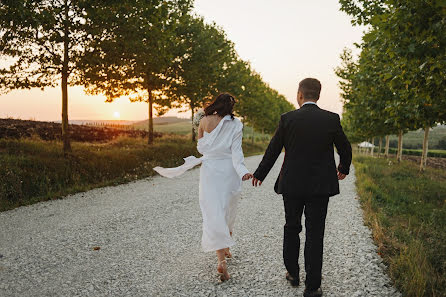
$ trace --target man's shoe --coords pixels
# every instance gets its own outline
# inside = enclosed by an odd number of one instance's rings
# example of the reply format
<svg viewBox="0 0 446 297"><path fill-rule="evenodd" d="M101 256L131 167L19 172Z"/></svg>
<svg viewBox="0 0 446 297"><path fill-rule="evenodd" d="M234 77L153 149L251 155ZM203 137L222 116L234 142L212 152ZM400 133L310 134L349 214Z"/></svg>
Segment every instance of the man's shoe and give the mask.
<svg viewBox="0 0 446 297"><path fill-rule="evenodd" d="M315 290L311 290L307 288L306 287L303 293L303 296L306 297L320 297L322 296L322 292L321 288L319 288Z"/></svg>
<svg viewBox="0 0 446 297"><path fill-rule="evenodd" d="M293 287L295 287L299 286L299 277L296 277L292 276L288 271L286 274L286 278Z"/></svg>

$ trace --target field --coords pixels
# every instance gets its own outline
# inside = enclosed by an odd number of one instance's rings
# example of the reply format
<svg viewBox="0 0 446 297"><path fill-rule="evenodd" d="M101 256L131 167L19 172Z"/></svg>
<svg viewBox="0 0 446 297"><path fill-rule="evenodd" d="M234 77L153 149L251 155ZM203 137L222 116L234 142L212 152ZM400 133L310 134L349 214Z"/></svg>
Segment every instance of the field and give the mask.
<svg viewBox="0 0 446 297"><path fill-rule="evenodd" d="M173 134L180 135L191 135L192 125L190 119L184 119L173 117L164 117L160 118L154 118L154 132ZM254 139L256 142L261 141L267 141L270 139L270 135L260 133L257 131L253 131L252 127L245 125L244 132L244 138L252 139L253 134L254 132ZM133 124L136 129L148 130L148 120L144 121Z"/></svg>
<svg viewBox="0 0 446 297"><path fill-rule="evenodd" d="M65 158L63 154L60 138L60 124L28 121L14 122L13 126L10 122L19 120L6 120L0 127L0 131L7 131L0 138L0 211L11 209L20 206L51 199L56 199L72 193L85 191L93 188L110 185L115 185L151 176L155 174L152 168L156 166L172 167L180 165L184 162L182 158L191 155L199 155L196 149L196 144L187 136L158 133L153 145L147 145L146 131L140 130L124 130L107 127L102 128L86 126L70 125L71 133L73 140L72 144L73 152ZM263 153L266 143L252 143L248 141L243 143L244 152L246 156Z"/></svg>
<svg viewBox="0 0 446 297"><path fill-rule="evenodd" d="M427 168L424 173L419 173L417 164L405 161L399 164L391 159L382 159L365 156L355 155L354 160L356 172L358 193L364 210L366 223L373 229L373 237L379 248L379 252L387 264L390 275L399 289L403 292L403 296L417 297L426 296L438 297L446 295L446 171L442 169Z"/></svg>
<svg viewBox="0 0 446 297"><path fill-rule="evenodd" d="M410 131L403 136L403 147L407 149L421 149L422 147L423 139L424 135L424 131L420 129L416 131ZM434 127L429 134L429 148L436 149L441 139L442 140L446 141L446 125ZM397 147L398 135L391 135L390 138L391 143L391 147ZM375 140L375 144L378 145L378 140Z"/></svg>
<svg viewBox="0 0 446 297"><path fill-rule="evenodd" d="M0 139L13 139L30 138L34 137L40 139L49 141L61 139L61 124L59 123L32 121L9 119L0 119ZM119 137L135 137L139 138L143 137L147 137L148 133L143 130L129 129L121 125L119 128L102 126L99 127L90 125L70 125L69 131L71 139L74 141L85 142L103 142L110 141ZM158 132L155 136L156 137L162 136Z"/></svg>
<svg viewBox="0 0 446 297"><path fill-rule="evenodd" d="M435 157L442 158L446 158L446 150L441 150L429 149L428 152L428 157ZM420 149L403 149L403 155L420 156L422 155L422 150ZM395 148L389 148L389 153L391 154L395 154L397 153L397 149ZM376 153L379 149L375 149Z"/></svg>
<svg viewBox="0 0 446 297"><path fill-rule="evenodd" d="M186 119L184 120L175 120L171 121L161 122L154 121L154 130L155 132L181 135L187 135L191 133L192 126L190 120ZM136 123L132 125L137 129L143 130L146 131L148 130L148 125L147 121Z"/></svg>
<svg viewBox="0 0 446 297"><path fill-rule="evenodd" d="M186 119L175 117L162 117L158 118L154 118L154 132L167 133L182 135L186 135L191 133L192 128L190 119ZM148 119L143 121L137 122L132 125L135 129L147 131L148 129Z"/></svg>

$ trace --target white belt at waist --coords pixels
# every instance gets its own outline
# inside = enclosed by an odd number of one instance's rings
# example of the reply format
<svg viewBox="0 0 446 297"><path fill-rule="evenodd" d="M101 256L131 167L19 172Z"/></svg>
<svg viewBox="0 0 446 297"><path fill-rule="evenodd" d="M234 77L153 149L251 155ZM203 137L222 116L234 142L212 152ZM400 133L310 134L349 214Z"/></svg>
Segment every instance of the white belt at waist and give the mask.
<svg viewBox="0 0 446 297"><path fill-rule="evenodd" d="M228 159L232 159L232 154L228 153L230 154L206 154L201 157L202 160L219 160Z"/></svg>

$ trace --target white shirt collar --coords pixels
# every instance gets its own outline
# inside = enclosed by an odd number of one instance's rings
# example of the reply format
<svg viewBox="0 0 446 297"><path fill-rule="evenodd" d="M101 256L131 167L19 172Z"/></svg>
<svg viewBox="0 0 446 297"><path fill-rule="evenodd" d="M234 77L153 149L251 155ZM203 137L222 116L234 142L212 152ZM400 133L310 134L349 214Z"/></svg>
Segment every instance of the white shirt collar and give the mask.
<svg viewBox="0 0 446 297"><path fill-rule="evenodd" d="M303 106L307 104L312 104L317 105L317 103L316 102L308 101L303 104L301 105Z"/></svg>

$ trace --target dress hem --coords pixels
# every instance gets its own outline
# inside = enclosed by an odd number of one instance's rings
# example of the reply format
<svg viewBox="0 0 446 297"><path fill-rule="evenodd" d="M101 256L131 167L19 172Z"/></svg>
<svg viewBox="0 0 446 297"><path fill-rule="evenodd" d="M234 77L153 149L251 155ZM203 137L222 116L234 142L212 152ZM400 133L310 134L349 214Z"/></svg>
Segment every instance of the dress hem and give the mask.
<svg viewBox="0 0 446 297"><path fill-rule="evenodd" d="M206 249L202 247L202 248L204 252L211 252L216 251L222 249L228 248L233 246L237 243L233 242L232 244L217 248L207 249Z"/></svg>

